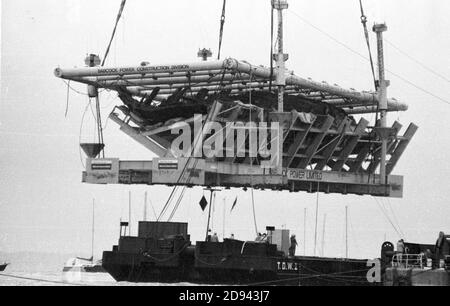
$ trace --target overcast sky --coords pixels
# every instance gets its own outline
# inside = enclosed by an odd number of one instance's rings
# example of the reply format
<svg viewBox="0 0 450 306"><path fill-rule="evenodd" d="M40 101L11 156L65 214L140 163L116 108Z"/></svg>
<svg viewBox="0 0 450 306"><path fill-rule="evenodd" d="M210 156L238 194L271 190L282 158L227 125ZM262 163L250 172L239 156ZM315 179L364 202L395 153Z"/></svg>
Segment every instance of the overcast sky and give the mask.
<svg viewBox="0 0 450 306"><path fill-rule="evenodd" d="M88 256L90 252L91 210L92 198L96 198L96 257L117 242L120 218L128 219L128 191L132 192L133 213L132 222L142 219L144 192L148 191L154 208L159 212L171 192L167 187L124 186L94 186L81 183L82 164L80 160L79 141L92 141L95 129L93 117L88 113L80 135L81 118L88 98L70 91L68 117L64 117L67 96L65 83L53 76L53 68L82 66L86 53L104 53L121 0L3 0L1 19L0 190L0 250L8 252L25 251L43 251ZM388 94L410 105L409 112L389 114L389 123L398 120L406 127L412 121L421 127L394 172L405 177L404 199L377 200L386 206L391 219L398 224L407 241L434 243L440 230L450 233L450 168L448 159L450 123L450 105L430 96L388 73L391 84ZM298 75L362 90L373 88L368 62L324 35L300 19L296 14L361 54L367 55L357 0L291 0L285 23L285 47L290 56L287 66ZM142 0L128 0L107 65L136 65L145 60L154 63L197 61L197 49L205 47L217 52L221 0L160 1ZM446 0L366 0L364 5L371 25L375 21L386 21L389 27L385 37L396 46L446 78L450 80L450 19L450 2ZM321 249L323 217L327 215L324 256L344 256L345 205L349 206L349 244L351 257L377 257L384 238L395 242L399 237L372 197L320 195L318 255ZM270 0L229 0L222 54L259 65L269 65L270 35ZM255 192L257 223L262 232L266 225L289 228L297 235L300 245L298 254L303 254L303 211L307 207L307 254L313 254L315 196L304 193L270 192ZM222 206L225 198L228 212L235 197L239 197L237 206L232 214L226 213L226 236L233 232L238 239L254 239L250 191L233 190L218 193L213 226L222 235ZM449 82L431 73L386 44L386 64L388 69L444 99L450 100ZM151 159L153 155L122 133L114 123L108 121L105 133L106 155L123 159ZM188 191L176 216L176 221L188 221L193 240L202 240L205 231L207 214L202 212L198 204L202 194L201 188ZM101 96L104 121L118 100L114 93L106 93ZM84 93L85 87L73 85ZM149 218L154 214L149 206Z"/></svg>

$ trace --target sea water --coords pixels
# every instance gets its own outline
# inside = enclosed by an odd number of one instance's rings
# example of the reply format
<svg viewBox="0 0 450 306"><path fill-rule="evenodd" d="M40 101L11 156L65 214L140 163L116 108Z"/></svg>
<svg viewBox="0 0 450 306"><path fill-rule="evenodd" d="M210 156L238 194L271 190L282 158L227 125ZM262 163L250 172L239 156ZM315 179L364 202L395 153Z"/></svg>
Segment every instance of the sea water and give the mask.
<svg viewBox="0 0 450 306"><path fill-rule="evenodd" d="M63 272L59 271L49 272L50 271L42 272L19 272L6 270L6 271L0 273L0 286L192 286L195 284L183 283L174 284L156 283L140 283L118 282L113 280L105 279L109 275L103 275L100 273L95 273L98 275L89 275L88 279L83 278L80 280L72 281L68 280L63 276ZM99 278L96 281L95 278Z"/></svg>
<svg viewBox="0 0 450 306"><path fill-rule="evenodd" d="M139 283L117 282L107 273L85 273L81 278L77 277L72 278L63 272L64 263L68 258L75 257L72 255L62 255L35 253L24 253L4 254L0 254L1 261L6 260L10 263L6 270L0 273L0 286L189 286L194 284L184 283L173 284L157 283Z"/></svg>

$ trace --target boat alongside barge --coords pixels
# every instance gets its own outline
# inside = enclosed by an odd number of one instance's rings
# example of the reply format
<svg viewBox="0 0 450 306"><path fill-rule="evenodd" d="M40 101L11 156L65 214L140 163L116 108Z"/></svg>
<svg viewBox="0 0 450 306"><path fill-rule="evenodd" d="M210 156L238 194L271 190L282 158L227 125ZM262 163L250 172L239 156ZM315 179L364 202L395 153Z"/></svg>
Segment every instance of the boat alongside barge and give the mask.
<svg viewBox="0 0 450 306"><path fill-rule="evenodd" d="M382 257L386 258L389 263L385 269L383 284L386 286L450 286L450 236L446 236L441 232L440 236L435 245L428 244L404 243L406 253L393 252L393 247L382 252Z"/></svg>
<svg viewBox="0 0 450 306"><path fill-rule="evenodd" d="M2 272L6 269L9 264L7 263L3 263L5 264L0 264L0 272Z"/></svg>
<svg viewBox="0 0 450 306"><path fill-rule="evenodd" d="M138 237L120 237L118 245L113 247L113 251L104 251L103 256L103 267L116 281L139 282L148 283L157 282L174 283L187 282L201 284L260 285L299 285L303 286L314 285L374 285L367 280L367 275L372 267L367 264L368 260L354 259L324 258L301 256L287 256L286 245L281 237L289 234L288 230L280 230L268 231L268 242L243 241L232 239L226 239L222 242L198 242L193 245L187 232L188 225L184 223L140 222Z"/></svg>

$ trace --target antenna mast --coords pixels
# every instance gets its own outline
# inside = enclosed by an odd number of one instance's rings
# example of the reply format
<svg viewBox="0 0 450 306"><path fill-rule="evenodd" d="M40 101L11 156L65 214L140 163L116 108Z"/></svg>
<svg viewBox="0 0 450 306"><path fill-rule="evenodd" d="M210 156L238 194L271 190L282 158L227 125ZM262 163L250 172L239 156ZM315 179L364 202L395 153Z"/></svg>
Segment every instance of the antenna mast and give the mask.
<svg viewBox="0 0 450 306"><path fill-rule="evenodd" d="M348 206L346 206L345 213L345 237L346 243L345 241L346 251L346 258L350 257L349 256L348 247Z"/></svg>
<svg viewBox="0 0 450 306"><path fill-rule="evenodd" d="M314 241L314 256L316 256L317 242L318 219L319 205L319 181L317 185L318 187L316 203L316 207L315 224Z"/></svg>
<svg viewBox="0 0 450 306"><path fill-rule="evenodd" d="M143 221L147 221L147 191L145 192L144 201L144 216L143 220L144 219Z"/></svg>
<svg viewBox="0 0 450 306"><path fill-rule="evenodd" d="M321 256L324 256L325 240L326 223L327 216L328 215L324 214L323 226L322 239L321 252Z"/></svg>
<svg viewBox="0 0 450 306"><path fill-rule="evenodd" d="M307 208L304 208L304 238L303 240L304 251L303 253L305 257L306 255L306 229L307 213Z"/></svg>
<svg viewBox="0 0 450 306"><path fill-rule="evenodd" d="M283 26L283 10L288 9L288 5L287 0L272 0L272 7L278 11L278 53L274 55L274 59L277 64L277 73L276 84L278 87L278 112L284 112L284 96L286 83L285 68L285 63L289 58L288 54L284 54Z"/></svg>
<svg viewBox="0 0 450 306"><path fill-rule="evenodd" d="M380 175L381 181L379 182L383 185L387 185L386 166L387 144L387 140L389 136L390 130L387 126L387 112L388 108L387 97L387 88L391 82L385 79L384 57L383 36L383 32L387 31L387 27L386 24L374 24L373 30L377 36L378 57L379 77L379 84L378 91L379 99L380 121L380 125L377 130L382 142L381 146L380 167Z"/></svg>
<svg viewBox="0 0 450 306"><path fill-rule="evenodd" d="M225 239L225 229L226 223L225 225L226 219L226 198L224 198L223 201L223 230L222 235L223 233L223 239Z"/></svg>
<svg viewBox="0 0 450 306"><path fill-rule="evenodd" d="M219 189L207 188L206 191L210 191L210 199L208 215L208 219L206 233L205 240L207 242L210 229L211 217L211 213L213 202L213 200L214 192L219 191L221 190Z"/></svg>

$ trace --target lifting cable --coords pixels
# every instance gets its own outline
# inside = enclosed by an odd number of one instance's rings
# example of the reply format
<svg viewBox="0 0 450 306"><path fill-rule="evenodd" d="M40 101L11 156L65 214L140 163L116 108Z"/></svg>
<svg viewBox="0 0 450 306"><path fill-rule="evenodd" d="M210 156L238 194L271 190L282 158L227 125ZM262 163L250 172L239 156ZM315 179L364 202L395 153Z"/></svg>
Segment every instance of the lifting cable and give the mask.
<svg viewBox="0 0 450 306"><path fill-rule="evenodd" d="M159 222L166 212L173 200L176 193L179 189L180 186L175 186L172 191L157 220L157 222ZM187 186L183 186L180 194L170 216L168 220L169 223L174 216L183 198L186 191ZM194 147L191 151L191 155L188 159L177 181L177 184L180 184L182 179L185 174L189 164L192 159L196 145ZM186 184L189 184L192 174L190 174L192 173L188 174L188 178L186 180ZM198 164L198 160L196 159L193 165L193 167L195 170ZM205 125L203 125L202 130L203 131Z"/></svg>
<svg viewBox="0 0 450 306"><path fill-rule="evenodd" d="M406 236L403 231L398 220L394 210L390 201L389 198L386 198L386 206L389 208L387 209L385 208L385 209L389 214L389 210L390 210L393 217L393 221L394 221L402 236L402 238L406 238ZM381 202L381 199L380 200ZM383 206L385 207L384 205Z"/></svg>
<svg viewBox="0 0 450 306"><path fill-rule="evenodd" d="M371 69L372 74L374 83L375 90L377 93L379 88L379 84L377 81L375 71L375 67L371 49L369 34L369 32L367 26L367 22L368 20L366 15L365 14L362 0L359 0L361 15L360 19L363 26L365 38L368 50ZM371 152L370 153L372 157L372 161L373 163L375 158L374 153L374 148L372 144L372 138L370 138L369 141L370 150ZM377 103L377 106L375 118L375 125L376 127L378 121L379 115L379 103ZM370 183L370 175L369 173L368 180Z"/></svg>
<svg viewBox="0 0 450 306"><path fill-rule="evenodd" d="M65 114L65 118L67 118L69 107L69 101L70 97L69 99L70 91L70 79L67 84L67 93Z"/></svg>
<svg viewBox="0 0 450 306"><path fill-rule="evenodd" d="M190 151L190 155L177 181L177 184L180 184L182 179L185 174L189 164L192 159L200 137L203 137L203 132L206 125L211 119L209 114L205 120L202 125L202 132L198 139L194 139L193 146ZM175 186L172 191L157 220L159 222L169 207L172 201L179 186ZM181 193L178 198L174 208L169 218L171 220L177 211L186 189L186 186L183 186ZM189 173L187 179L186 184L189 184L192 174L193 173ZM195 170L196 166L197 168L198 161L196 158L193 166ZM214 110L212 109L209 111L211 112Z"/></svg>
<svg viewBox="0 0 450 306"><path fill-rule="evenodd" d="M191 154L186 163L177 181L177 184L180 184L182 179L185 174L190 162L191 162L193 156L197 145L200 139L194 139L194 144L191 150ZM177 211L184 196L186 191L186 186L183 185L181 193L180 193L172 211L169 217L168 222L172 220ZM158 223L160 220L167 211L172 201L179 186L173 187L173 189L157 220ZM210 113L206 118L204 123L202 125L202 130L203 132L206 125L211 119L210 117L212 113ZM189 184L192 177L192 173L189 173L185 184ZM198 164L198 160L196 159L193 165L193 168L196 169ZM209 111L212 112L214 107ZM199 137L203 137L201 134Z"/></svg>
<svg viewBox="0 0 450 306"><path fill-rule="evenodd" d="M253 175L253 171L250 173L251 177L251 188L252 208L253 218L256 236L259 234L257 224L256 213L254 197L254 192ZM252 128L252 99L252 95L253 91L250 85L252 83L253 79L253 72L251 69L250 73L249 86L249 103L250 107L249 112L249 123ZM250 166L252 169L253 165L253 159L254 158L250 157ZM250 134L253 132L249 130L249 143L251 142L251 138ZM249 149L249 154L250 156L251 152Z"/></svg>
<svg viewBox="0 0 450 306"><path fill-rule="evenodd" d="M417 64L418 65L424 69L438 77L448 83L450 83L450 79L442 74L436 71L417 59L413 57L406 52L402 50L391 42L385 38L384 37L384 41L394 49L398 51L401 54Z"/></svg>
<svg viewBox="0 0 450 306"><path fill-rule="evenodd" d="M158 217L156 221L159 222L162 217L166 212L175 194L178 189L178 186L175 186L172 190L170 195Z"/></svg>
<svg viewBox="0 0 450 306"><path fill-rule="evenodd" d="M340 41L331 35L309 21L297 13L291 10L289 10L290 13L295 16L300 20L331 40L337 44L343 47L352 53L356 55L365 60L370 61L367 57L362 54L346 44ZM412 87L420 91L425 94L430 96L437 100L450 106L450 100L447 100L428 90L420 86L399 74L393 71L394 70L385 69L388 73Z"/></svg>
<svg viewBox="0 0 450 306"><path fill-rule="evenodd" d="M371 68L373 78L376 92L378 89L378 83L376 79L374 64L371 48L369 36L369 32L367 28L367 16L365 15L362 0L359 0L361 13L361 22L363 26L364 30L365 37L368 49Z"/></svg>
<svg viewBox="0 0 450 306"><path fill-rule="evenodd" d="M109 54L111 46L115 36L118 25L119 22L122 16L123 11L126 4L126 0L122 0L119 10L116 20L115 24L110 40L104 56L101 66L104 66L106 62L106 60Z"/></svg>
<svg viewBox="0 0 450 306"><path fill-rule="evenodd" d="M168 222L171 222L177 211L179 207L187 189L186 185L185 187L184 185L183 188L179 197L178 198L173 210L172 211L172 212L168 219Z"/></svg>
<svg viewBox="0 0 450 306"><path fill-rule="evenodd" d="M81 121L79 135L79 144L81 144L81 137L84 123L85 117L89 109L91 102L92 101L88 100L88 103L85 108L82 116ZM79 154L81 163L84 169L86 169L86 166L83 161L82 154L82 150L80 145L79 147Z"/></svg>
<svg viewBox="0 0 450 306"><path fill-rule="evenodd" d="M97 124L98 136L99 144L100 144L104 145L103 134L103 130L100 105L100 100L98 94L97 95L95 99L96 103L96 108ZM103 158L105 158L104 147L102 150L102 154Z"/></svg>
<svg viewBox="0 0 450 306"><path fill-rule="evenodd" d="M97 94L95 98L96 106L97 128L99 144L103 145L102 154L103 158L105 157L104 148L103 129L101 116L100 101L98 93ZM101 64L102 68L105 64L110 51L111 46L115 36L117 30L118 24L122 16L123 11L126 3L126 0L122 0L116 20L114 28L109 42L102 62Z"/></svg>
<svg viewBox="0 0 450 306"><path fill-rule="evenodd" d="M255 230L256 236L258 236L258 229L256 215L255 205L254 194L254 189L252 186L251 192L252 202L252 206L253 218Z"/></svg>
<svg viewBox="0 0 450 306"><path fill-rule="evenodd" d="M382 212L386 219L400 238L402 238L404 235L394 223L390 217L386 209L380 203L376 197L372 197L375 201L381 212Z"/></svg>
<svg viewBox="0 0 450 306"><path fill-rule="evenodd" d="M218 58L216 59L220 60L221 55L221 51L223 36L224 28L226 17L226 0L224 0L223 3L222 16L221 14L220 25L219 41L218 54Z"/></svg>

